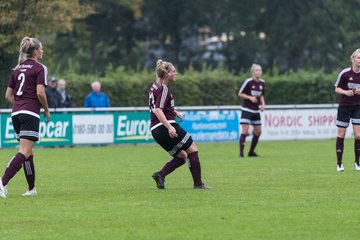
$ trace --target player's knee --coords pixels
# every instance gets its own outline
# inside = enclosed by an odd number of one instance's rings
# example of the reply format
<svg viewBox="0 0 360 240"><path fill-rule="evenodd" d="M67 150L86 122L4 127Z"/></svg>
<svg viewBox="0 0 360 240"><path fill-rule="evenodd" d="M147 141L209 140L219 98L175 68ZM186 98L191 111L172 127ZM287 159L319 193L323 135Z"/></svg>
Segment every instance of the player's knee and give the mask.
<svg viewBox="0 0 360 240"><path fill-rule="evenodd" d="M242 131L241 134L248 136L249 134L249 132Z"/></svg>
<svg viewBox="0 0 360 240"><path fill-rule="evenodd" d="M176 156L185 160L185 162L188 157L187 153L184 151L180 151Z"/></svg>
<svg viewBox="0 0 360 240"><path fill-rule="evenodd" d="M193 142L190 147L186 150L187 154L194 152L198 152L198 149L195 143Z"/></svg>

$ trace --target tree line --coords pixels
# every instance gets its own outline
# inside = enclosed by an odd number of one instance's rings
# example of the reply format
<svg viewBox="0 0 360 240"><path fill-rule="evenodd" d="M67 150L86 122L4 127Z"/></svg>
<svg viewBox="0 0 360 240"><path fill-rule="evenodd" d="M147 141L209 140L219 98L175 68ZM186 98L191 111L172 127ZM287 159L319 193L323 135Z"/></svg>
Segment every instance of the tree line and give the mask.
<svg viewBox="0 0 360 240"><path fill-rule="evenodd" d="M16 65L19 43L24 36L33 36L39 38L44 44L45 55L43 62L48 66L50 75L64 75L68 72L74 72L80 75L90 74L103 77L109 70L120 66L137 71L154 68L156 59L160 57L174 63L180 71L191 68L200 69L204 66L215 67L221 62L229 72L236 73L247 71L253 61L261 64L266 72L278 71L282 73L301 70L332 72L349 65L349 56L358 45L360 35L358 22L360 2L356 0L308 0L298 1L276 0L169 0L55 0L51 1L37 0L0 0L0 68L1 88L3 92L12 67Z"/></svg>

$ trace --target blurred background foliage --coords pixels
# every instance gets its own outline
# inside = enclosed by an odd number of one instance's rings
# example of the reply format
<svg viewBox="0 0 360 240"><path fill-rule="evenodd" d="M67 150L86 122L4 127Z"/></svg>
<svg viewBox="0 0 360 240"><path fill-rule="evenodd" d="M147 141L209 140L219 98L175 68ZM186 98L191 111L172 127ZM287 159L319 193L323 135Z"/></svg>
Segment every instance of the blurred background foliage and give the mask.
<svg viewBox="0 0 360 240"><path fill-rule="evenodd" d="M267 104L294 103L321 103L336 102L336 96L332 93L338 70L350 66L349 56L359 45L360 31L359 13L360 0L309 0L297 1L275 0L124 0L0 0L0 69L1 91L4 93L11 70L17 63L19 43L24 36L38 37L43 43L45 54L42 62L48 66L49 74L68 80L69 90L76 100L76 105L81 107L83 95L90 91L89 82L99 79L103 84L103 90L109 93L113 106L141 106L147 103L147 89L154 79L154 67L157 59L162 58L174 63L180 73L173 91L177 93L177 105L211 105L240 104L236 94L242 82L248 77L251 64L255 62L263 66L267 83ZM0 107L6 106L2 99Z"/></svg>

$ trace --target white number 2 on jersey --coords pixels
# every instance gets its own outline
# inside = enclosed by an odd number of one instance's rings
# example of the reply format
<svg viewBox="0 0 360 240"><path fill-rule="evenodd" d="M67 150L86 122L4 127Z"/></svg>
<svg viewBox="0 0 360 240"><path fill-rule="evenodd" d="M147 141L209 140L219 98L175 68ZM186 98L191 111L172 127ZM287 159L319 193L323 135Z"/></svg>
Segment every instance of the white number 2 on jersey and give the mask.
<svg viewBox="0 0 360 240"><path fill-rule="evenodd" d="M21 96L23 93L23 89L25 81L25 73L20 73L18 77L18 80L21 81L19 88L16 94L17 96Z"/></svg>

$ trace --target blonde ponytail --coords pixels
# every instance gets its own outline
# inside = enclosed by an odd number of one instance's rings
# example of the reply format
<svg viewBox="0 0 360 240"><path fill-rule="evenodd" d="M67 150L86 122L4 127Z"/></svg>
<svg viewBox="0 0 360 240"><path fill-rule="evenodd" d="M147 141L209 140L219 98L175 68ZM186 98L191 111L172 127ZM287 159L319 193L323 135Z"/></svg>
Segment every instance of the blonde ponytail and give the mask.
<svg viewBox="0 0 360 240"><path fill-rule="evenodd" d="M18 64L22 64L21 63L29 58L32 58L35 50L39 49L41 43L40 42L40 41L35 38L25 37L24 37L21 42L20 44L19 51L19 55Z"/></svg>
<svg viewBox="0 0 360 240"><path fill-rule="evenodd" d="M172 66L172 63L161 60L163 59L158 59L160 60L157 60L156 65L156 73L157 79L162 79L166 74L169 70L170 66Z"/></svg>

